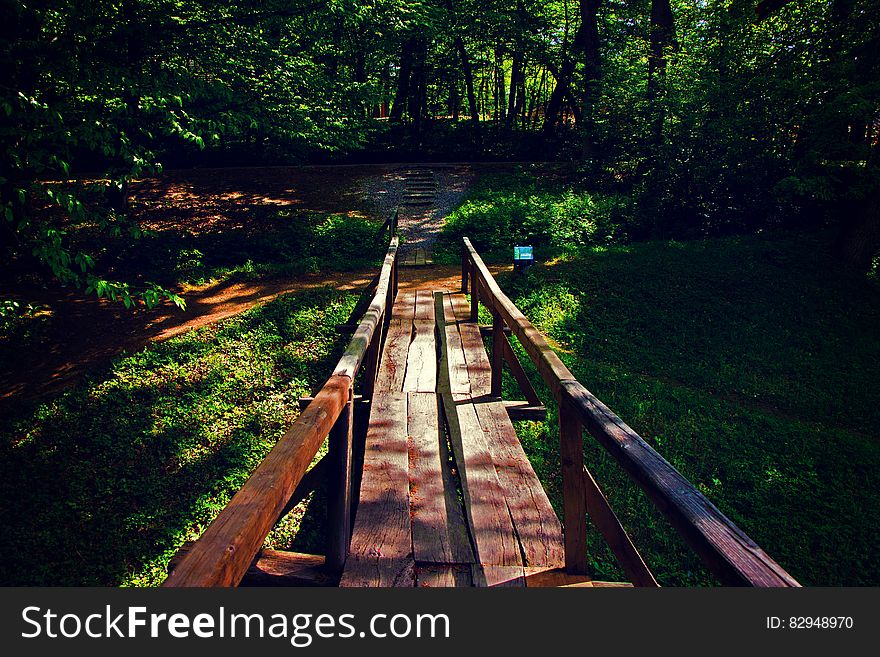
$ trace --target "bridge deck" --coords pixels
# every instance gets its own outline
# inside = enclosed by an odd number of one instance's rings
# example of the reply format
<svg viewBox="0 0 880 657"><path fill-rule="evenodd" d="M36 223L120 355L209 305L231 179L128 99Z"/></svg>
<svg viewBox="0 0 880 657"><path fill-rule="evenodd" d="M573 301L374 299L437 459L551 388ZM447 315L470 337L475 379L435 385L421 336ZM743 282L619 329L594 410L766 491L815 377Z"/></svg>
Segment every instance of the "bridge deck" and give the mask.
<svg viewBox="0 0 880 657"><path fill-rule="evenodd" d="M587 577L569 578L558 569L564 564L562 527L518 440L502 401L490 397L491 367L478 326L469 320L468 304L462 294L443 294L442 317L438 317L432 290L401 290L395 302L374 390L365 450L362 483L348 559L339 585L343 586L474 586L553 584L592 584Z"/></svg>

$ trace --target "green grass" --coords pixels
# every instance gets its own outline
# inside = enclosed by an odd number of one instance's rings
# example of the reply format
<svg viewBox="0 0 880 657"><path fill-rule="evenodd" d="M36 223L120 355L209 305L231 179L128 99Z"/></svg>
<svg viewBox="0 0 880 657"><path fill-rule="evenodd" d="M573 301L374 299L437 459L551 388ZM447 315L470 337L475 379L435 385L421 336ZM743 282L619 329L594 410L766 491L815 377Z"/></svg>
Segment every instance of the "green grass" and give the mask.
<svg viewBox="0 0 880 657"><path fill-rule="evenodd" d="M810 585L877 585L880 581L880 551L876 539L880 518L880 307L880 289L870 280L850 277L825 255L823 237L768 235L681 243L657 242L588 249L533 268L527 275L499 280L516 304L559 345L560 355L581 382L604 401L802 583ZM663 585L702 585L713 581L682 541L609 457L587 436L585 442L587 463ZM558 510L561 499L555 416L546 423L519 423L520 437ZM591 530L588 544L596 576L609 579L621 575L601 538ZM507 398L520 397L508 380Z"/></svg>
<svg viewBox="0 0 880 657"><path fill-rule="evenodd" d="M352 216L300 211L282 207L258 206L238 213L240 227L194 233L175 228L148 232L136 242L121 238L108 243L98 263L115 271L120 277L154 281L164 285L186 284L201 285L213 281L236 280L250 281L276 277L287 277L322 271L343 271L380 265L385 250L387 233L379 234L380 222ZM85 241L90 235L86 232L78 238Z"/></svg>
<svg viewBox="0 0 880 657"><path fill-rule="evenodd" d="M345 342L334 331L335 324L346 321L357 295L321 289L293 294L220 323L205 327L117 359L106 371L35 408L18 408L0 419L2 477L0 484L3 531L0 535L0 585L157 585L164 579L167 562L184 540L196 539L264 457L298 413L297 400L322 383ZM296 508L267 539L267 545L321 553L323 533L321 490L315 499Z"/></svg>
<svg viewBox="0 0 880 657"><path fill-rule="evenodd" d="M547 175L538 178L524 170L518 173L490 175L480 179L469 191L466 200L451 213L434 251L434 260L448 264L458 262L462 237L467 236L484 257L510 261L514 245L532 245L538 257L565 252L574 252L588 245L607 245L623 240L634 215L631 201L624 196L582 191L560 176Z"/></svg>

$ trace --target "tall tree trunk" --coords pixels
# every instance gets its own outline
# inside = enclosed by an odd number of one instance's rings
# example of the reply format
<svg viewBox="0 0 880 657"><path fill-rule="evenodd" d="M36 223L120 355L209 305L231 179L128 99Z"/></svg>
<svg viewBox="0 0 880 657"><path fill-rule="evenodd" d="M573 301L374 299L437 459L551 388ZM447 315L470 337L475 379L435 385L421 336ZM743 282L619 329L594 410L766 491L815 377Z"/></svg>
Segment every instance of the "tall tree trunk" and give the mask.
<svg viewBox="0 0 880 657"><path fill-rule="evenodd" d="M416 37L412 36L402 45L398 77L397 88L389 117L392 122L402 122L404 108L408 100L413 57L414 52L416 45Z"/></svg>
<svg viewBox="0 0 880 657"><path fill-rule="evenodd" d="M455 44L458 51L465 82L469 113L475 129L479 129L479 123L480 119L475 90L472 68L470 62L463 40L460 36L456 36L455 40Z"/></svg>
<svg viewBox="0 0 880 657"><path fill-rule="evenodd" d="M453 78L450 82L448 105L448 114L452 116L453 121L457 122L459 118L459 104L460 106L459 95L458 80Z"/></svg>
<svg viewBox="0 0 880 657"><path fill-rule="evenodd" d="M648 59L648 98L651 109L651 135L652 143L656 145L662 143L665 118L665 83L667 62L665 50L673 44L675 39L674 18L669 0L652 0L650 23L650 47Z"/></svg>
<svg viewBox="0 0 880 657"><path fill-rule="evenodd" d="M581 132L583 154L585 158L595 157L597 146L597 138L594 119L595 109L600 96L602 74L600 52L600 40L598 26L598 11L601 0L580 0L581 29L584 33L583 38L583 59L585 68L582 112L582 118L578 121ZM573 97L573 107L578 106Z"/></svg>
<svg viewBox="0 0 880 657"><path fill-rule="evenodd" d="M426 115L426 101L427 73L426 69L427 49L427 40L423 37L418 37L414 49L411 77L408 111L412 122L412 140L419 148L423 135L423 120Z"/></svg>
<svg viewBox="0 0 880 657"><path fill-rule="evenodd" d="M546 82L547 71L546 67L542 67L541 75L537 85L534 91L528 112L532 123L532 129L537 128L540 113L539 109L542 104Z"/></svg>
<svg viewBox="0 0 880 657"><path fill-rule="evenodd" d="M584 134L584 152L592 152L594 140L592 116L598 97L598 93L601 77L598 24L598 9L600 0L580 0L579 5L581 21L572 42L572 53L570 57L564 57L556 77L557 82L546 108L543 131L546 136L553 135L565 98L568 97L575 116L580 116L581 128ZM585 68L585 87L580 100L572 88L571 84L576 65L576 55L581 55ZM581 109L575 109L581 104Z"/></svg>

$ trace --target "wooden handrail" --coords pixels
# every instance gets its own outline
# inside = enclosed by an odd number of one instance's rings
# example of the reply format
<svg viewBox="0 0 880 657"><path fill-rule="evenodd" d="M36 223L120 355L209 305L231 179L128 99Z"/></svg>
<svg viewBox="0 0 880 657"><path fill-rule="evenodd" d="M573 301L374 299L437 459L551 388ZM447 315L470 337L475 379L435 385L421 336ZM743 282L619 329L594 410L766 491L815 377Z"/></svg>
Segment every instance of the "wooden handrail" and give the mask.
<svg viewBox="0 0 880 657"><path fill-rule="evenodd" d="M332 473L340 489L332 494L331 511L335 516L331 534L328 562L340 568L349 537L350 482L353 382L365 355L370 348L377 350L382 331L378 329L396 293L398 237L392 237L372 300L352 339L332 375L237 493L176 566L164 583L163 587L217 587L238 585L302 479L325 439L331 435Z"/></svg>
<svg viewBox="0 0 880 657"><path fill-rule="evenodd" d="M471 292L481 291L479 300L503 319L520 342L558 402L568 430L562 431L563 479L566 514L566 551L581 551L580 535L586 528L582 512L585 486L581 463L575 463L581 452L574 441L581 441L581 425L595 438L642 489L695 551L705 565L723 584L770 587L796 587L800 584L719 510L682 475L634 431L577 381L540 333L502 291L468 238L464 238L462 257L463 289L467 289L465 275L469 275ZM585 567L585 554L566 554L566 565L575 572Z"/></svg>
<svg viewBox="0 0 880 657"><path fill-rule="evenodd" d="M372 300L364 316L361 320L348 346L334 371L334 375L345 375L353 379L361 364L379 326L389 306L389 292L392 292L392 302L396 278L395 267L398 248L398 237L393 237L385 257L378 283Z"/></svg>

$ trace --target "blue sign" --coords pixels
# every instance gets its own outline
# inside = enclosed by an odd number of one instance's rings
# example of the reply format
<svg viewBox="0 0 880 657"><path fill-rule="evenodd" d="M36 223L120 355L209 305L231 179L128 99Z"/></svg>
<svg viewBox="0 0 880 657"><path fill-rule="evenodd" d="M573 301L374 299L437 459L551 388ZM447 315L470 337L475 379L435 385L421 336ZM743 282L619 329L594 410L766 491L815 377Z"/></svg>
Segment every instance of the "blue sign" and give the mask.
<svg viewBox="0 0 880 657"><path fill-rule="evenodd" d="M514 261L534 261L533 251L533 247L529 246L514 246Z"/></svg>

